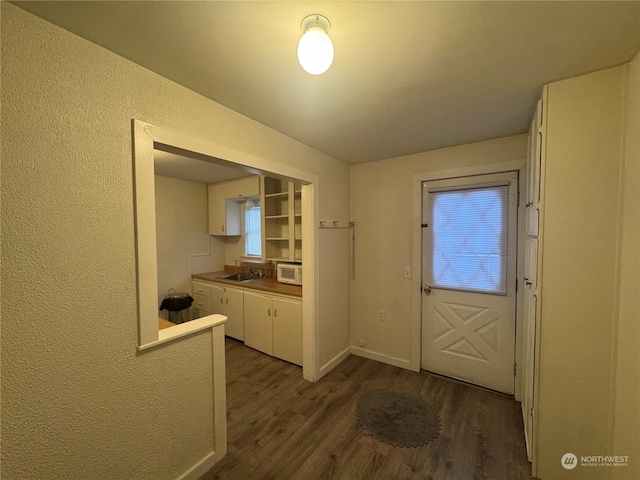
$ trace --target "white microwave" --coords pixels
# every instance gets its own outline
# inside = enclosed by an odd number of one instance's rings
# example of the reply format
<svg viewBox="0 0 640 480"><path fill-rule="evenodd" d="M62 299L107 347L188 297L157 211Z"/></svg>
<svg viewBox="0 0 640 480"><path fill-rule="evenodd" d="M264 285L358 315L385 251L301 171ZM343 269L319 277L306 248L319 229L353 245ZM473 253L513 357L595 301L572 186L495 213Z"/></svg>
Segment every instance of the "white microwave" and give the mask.
<svg viewBox="0 0 640 480"><path fill-rule="evenodd" d="M281 263L277 265L277 281L283 283L298 285L302 285L302 266L298 264L291 264Z"/></svg>

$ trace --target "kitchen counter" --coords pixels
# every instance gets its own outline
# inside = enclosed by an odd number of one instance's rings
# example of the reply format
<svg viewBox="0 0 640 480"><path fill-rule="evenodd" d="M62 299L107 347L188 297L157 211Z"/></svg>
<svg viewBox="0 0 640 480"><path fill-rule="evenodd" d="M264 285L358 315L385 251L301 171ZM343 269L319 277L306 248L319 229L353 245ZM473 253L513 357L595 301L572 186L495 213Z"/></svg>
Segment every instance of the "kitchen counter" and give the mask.
<svg viewBox="0 0 640 480"><path fill-rule="evenodd" d="M244 288L263 291L272 293L297 297L302 297L302 286L280 283L273 277L249 280L240 282L233 280L222 279L218 277L230 274L228 271L219 271L192 275L192 280L200 280Z"/></svg>
<svg viewBox="0 0 640 480"><path fill-rule="evenodd" d="M158 326L159 330L172 327L176 325L175 323L171 322L160 317L158 317Z"/></svg>

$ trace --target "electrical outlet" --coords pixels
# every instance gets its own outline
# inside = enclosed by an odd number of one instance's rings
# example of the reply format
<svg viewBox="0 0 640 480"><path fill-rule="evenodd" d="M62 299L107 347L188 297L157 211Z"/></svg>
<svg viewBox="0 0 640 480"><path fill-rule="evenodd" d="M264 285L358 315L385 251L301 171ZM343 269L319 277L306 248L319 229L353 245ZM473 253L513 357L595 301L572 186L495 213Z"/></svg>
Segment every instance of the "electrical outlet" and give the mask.
<svg viewBox="0 0 640 480"><path fill-rule="evenodd" d="M385 314L384 310L379 310L378 313L378 317L377 317L379 321L384 321L385 319Z"/></svg>
<svg viewBox="0 0 640 480"><path fill-rule="evenodd" d="M411 268L409 267L405 267L404 270L404 279L411 279Z"/></svg>
<svg viewBox="0 0 640 480"><path fill-rule="evenodd" d="M365 348L366 344L365 340L361 339L360 339L358 343L360 348Z"/></svg>

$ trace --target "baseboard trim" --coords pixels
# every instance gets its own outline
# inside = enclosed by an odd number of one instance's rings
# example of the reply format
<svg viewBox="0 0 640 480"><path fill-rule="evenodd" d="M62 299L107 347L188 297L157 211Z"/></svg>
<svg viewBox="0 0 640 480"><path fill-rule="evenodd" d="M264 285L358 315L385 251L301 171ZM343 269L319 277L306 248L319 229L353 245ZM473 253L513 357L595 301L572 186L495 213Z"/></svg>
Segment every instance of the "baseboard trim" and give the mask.
<svg viewBox="0 0 640 480"><path fill-rule="evenodd" d="M415 371L410 361L405 360L377 353L372 351L357 347L350 347L350 353L352 354L370 359L394 366L405 369Z"/></svg>
<svg viewBox="0 0 640 480"><path fill-rule="evenodd" d="M194 465L188 470L175 480L197 480L200 478L216 464L220 459L216 453L217 452L211 452Z"/></svg>
<svg viewBox="0 0 640 480"><path fill-rule="evenodd" d="M337 355L332 359L320 368L316 380L317 381L319 380L328 373L340 363L350 355L350 347L347 347L346 349Z"/></svg>

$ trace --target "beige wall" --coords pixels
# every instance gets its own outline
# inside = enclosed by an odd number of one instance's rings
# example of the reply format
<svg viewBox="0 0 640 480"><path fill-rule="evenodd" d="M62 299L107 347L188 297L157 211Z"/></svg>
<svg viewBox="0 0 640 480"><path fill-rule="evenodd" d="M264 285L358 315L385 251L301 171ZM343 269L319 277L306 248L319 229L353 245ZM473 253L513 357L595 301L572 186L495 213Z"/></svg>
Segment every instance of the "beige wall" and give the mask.
<svg viewBox="0 0 640 480"><path fill-rule="evenodd" d="M191 274L223 270L224 265L225 247L224 240L208 235L208 199L207 184L160 176L155 175L156 240L158 279L158 306L171 288L178 292L191 292Z"/></svg>
<svg viewBox="0 0 640 480"><path fill-rule="evenodd" d="M613 453L621 455L630 455L631 466L627 469L616 468L614 478L640 479L640 392L640 190L640 53L628 67L628 88L626 120L625 159L622 174L623 185L622 220L620 264L620 290L618 318L616 387L615 408L615 432Z"/></svg>
<svg viewBox="0 0 640 480"><path fill-rule="evenodd" d="M522 160L526 160L527 138L525 134L506 138L375 162L351 166L351 191L352 217L356 224L356 280L351 283L351 344L357 348L361 339L367 343L362 353L373 354L377 358L410 368L413 343L412 327L414 320L412 309L413 281L404 279L404 268L413 266L413 175L417 174ZM381 308L387 315L384 322L377 320L377 313ZM412 271L413 277L420 276L420 271Z"/></svg>
<svg viewBox="0 0 640 480"><path fill-rule="evenodd" d="M542 479L580 478L597 479L610 478L612 472L607 468L577 466L576 470L565 470L560 463L561 456L569 452L577 456L626 454L612 451L611 437L613 373L616 356L614 348L618 254L617 233L623 219L619 207L625 67L619 67L550 84L545 109L546 146L545 155L543 234L541 284L541 305L538 416L538 476Z"/></svg>
<svg viewBox="0 0 640 480"><path fill-rule="evenodd" d="M317 152L13 6L2 1L2 97L2 289L2 477L9 479L131 478L160 480L178 477L212 450L213 430L211 379L211 334L197 334L140 354L136 352L137 322L131 133L132 118L317 175L317 210L320 218L349 217L349 167ZM334 252L345 247L335 240L318 235L319 281L317 287L318 359L329 359L348 347L348 278Z"/></svg>

